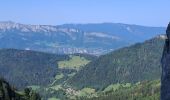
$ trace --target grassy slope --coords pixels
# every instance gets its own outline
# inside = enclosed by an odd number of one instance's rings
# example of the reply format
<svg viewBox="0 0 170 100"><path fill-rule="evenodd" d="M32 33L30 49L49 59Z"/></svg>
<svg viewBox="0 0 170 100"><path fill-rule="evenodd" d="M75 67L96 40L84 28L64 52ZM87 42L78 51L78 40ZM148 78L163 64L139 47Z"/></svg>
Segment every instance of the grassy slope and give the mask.
<svg viewBox="0 0 170 100"><path fill-rule="evenodd" d="M115 90L117 91L111 90L107 92L101 93L103 94L98 95L98 97L96 97L88 99L83 98L80 100L160 100L160 82L159 80L155 80L153 81L147 81L140 83L127 87L123 87L123 85L119 87L119 89Z"/></svg>
<svg viewBox="0 0 170 100"><path fill-rule="evenodd" d="M53 98L55 100L56 97L56 99L65 100L159 100L160 96L160 80L152 80L154 81L149 81L139 82L135 84L131 84L127 83L123 84L112 84L108 86L104 89L100 91L96 91L96 90L91 88L87 88L87 87L80 90L74 90L73 94L72 92L68 93L66 89L62 88L55 90L54 89L49 91L49 92L53 91L52 95L48 98L52 99Z"/></svg>
<svg viewBox="0 0 170 100"><path fill-rule="evenodd" d="M70 69L74 69L78 70L79 69L83 66L89 63L90 61L83 57L77 56L75 56L71 55L70 57L71 59L63 61L59 61L58 64L59 68L64 69L62 68Z"/></svg>

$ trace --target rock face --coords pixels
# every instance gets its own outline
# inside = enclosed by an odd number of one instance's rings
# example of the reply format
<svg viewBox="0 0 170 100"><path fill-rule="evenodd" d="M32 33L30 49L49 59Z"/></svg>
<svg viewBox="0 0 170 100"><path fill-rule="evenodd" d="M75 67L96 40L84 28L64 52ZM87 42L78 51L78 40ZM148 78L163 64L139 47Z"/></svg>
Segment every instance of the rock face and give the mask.
<svg viewBox="0 0 170 100"><path fill-rule="evenodd" d="M162 70L161 85L161 100L170 100L170 22L169 24L166 31L167 37L165 44L164 50L161 63L162 63Z"/></svg>
<svg viewBox="0 0 170 100"><path fill-rule="evenodd" d="M26 88L22 94L17 93L20 91L17 92L13 89L11 87L9 84L10 83L7 83L4 79L0 78L0 100L41 100L41 97L39 96L40 95L31 90L27 88Z"/></svg>
<svg viewBox="0 0 170 100"><path fill-rule="evenodd" d="M0 100L16 100L20 98L16 95L16 94L11 88L7 82L6 82L2 79L0 79Z"/></svg>

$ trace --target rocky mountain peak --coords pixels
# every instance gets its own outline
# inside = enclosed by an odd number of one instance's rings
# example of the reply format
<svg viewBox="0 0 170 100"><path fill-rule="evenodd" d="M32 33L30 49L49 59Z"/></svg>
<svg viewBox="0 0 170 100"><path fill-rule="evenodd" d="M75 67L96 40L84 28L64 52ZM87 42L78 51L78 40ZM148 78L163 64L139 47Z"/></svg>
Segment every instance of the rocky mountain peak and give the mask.
<svg viewBox="0 0 170 100"><path fill-rule="evenodd" d="M170 23L169 22L166 32L169 39L170 37Z"/></svg>
<svg viewBox="0 0 170 100"><path fill-rule="evenodd" d="M6 31L13 30L18 30L22 32L41 32L39 31L43 32L44 30L44 32L51 31L56 31L56 27L52 26L44 25L29 25L17 23L10 21L3 21L5 22L0 22L0 30L4 32Z"/></svg>
<svg viewBox="0 0 170 100"><path fill-rule="evenodd" d="M168 37L164 34L163 34L156 36L157 39L161 39L166 40L167 38Z"/></svg>
<svg viewBox="0 0 170 100"><path fill-rule="evenodd" d="M2 21L4 22L0 22L0 32L4 32L14 30L16 30L20 32L35 32L48 33L59 32L70 33L74 33L79 31L77 29L69 28L59 28L58 26L46 25L38 25L22 24L10 21Z"/></svg>

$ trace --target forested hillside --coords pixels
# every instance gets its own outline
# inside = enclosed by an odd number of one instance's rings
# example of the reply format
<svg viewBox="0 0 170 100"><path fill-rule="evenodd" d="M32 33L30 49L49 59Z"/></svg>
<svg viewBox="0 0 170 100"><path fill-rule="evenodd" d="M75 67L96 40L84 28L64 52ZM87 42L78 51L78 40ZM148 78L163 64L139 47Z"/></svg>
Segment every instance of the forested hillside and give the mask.
<svg viewBox="0 0 170 100"><path fill-rule="evenodd" d="M60 66L58 66L58 62L63 61L65 65L65 62L69 63L68 62L73 58L78 58L77 60L81 61L84 64L88 63L91 59L95 58L95 56L76 54L71 56L69 55L61 55L51 54L26 50L6 49L1 49L0 52L0 76L4 77L7 80L13 85L19 88L21 88L32 85L36 85L45 86L52 83L55 79L57 75L61 75L72 74L70 73L78 71L70 68L67 65L66 68L60 68ZM81 67L83 66L79 66L79 68Z"/></svg>
<svg viewBox="0 0 170 100"><path fill-rule="evenodd" d="M163 49L164 44L165 36L162 35L157 37L150 40L146 41L143 43L138 43L129 47L126 47L112 52L105 55L99 57L99 58L92 62L88 64L67 82L72 86L78 88L89 87L99 89L101 89L107 86L107 85L119 83L135 83L146 80L150 80L159 79L161 74L161 68L160 61Z"/></svg>
<svg viewBox="0 0 170 100"><path fill-rule="evenodd" d="M119 85L119 87L112 87L114 88L109 90L111 91L104 92L100 94L98 94L98 97L94 97L90 98L84 97L77 99L80 100L160 100L160 80L156 80L152 81L147 81L135 84L130 86L126 86L126 87L122 85Z"/></svg>
<svg viewBox="0 0 170 100"><path fill-rule="evenodd" d="M33 51L27 50L5 49L0 49L0 75L4 77L14 86L21 88L28 87L38 92L43 99L47 99L74 100L113 100L109 98L124 100L129 100L133 99L142 100L158 100L159 96L159 92L160 82L156 79L160 79L161 69L160 61L162 53L165 38L164 34L150 40L117 50L107 54L99 57L93 56L86 54L62 55L51 54ZM151 81L156 80L157 81Z"/></svg>

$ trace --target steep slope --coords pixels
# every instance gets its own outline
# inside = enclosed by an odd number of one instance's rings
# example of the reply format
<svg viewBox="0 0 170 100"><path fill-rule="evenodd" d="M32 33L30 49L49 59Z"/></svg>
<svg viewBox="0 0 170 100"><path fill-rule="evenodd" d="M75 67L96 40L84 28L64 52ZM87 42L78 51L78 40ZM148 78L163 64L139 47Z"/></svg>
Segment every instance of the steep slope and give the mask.
<svg viewBox="0 0 170 100"><path fill-rule="evenodd" d="M15 99L16 100L16 98L19 98L19 95L16 95L15 93L11 88L8 83L1 79L0 80L0 99L3 100L11 100L15 98Z"/></svg>
<svg viewBox="0 0 170 100"><path fill-rule="evenodd" d="M170 23L169 23L166 31L166 35L167 37L164 48L161 61L162 66L162 70L161 83L161 100L166 100L170 99L170 93L169 95L170 88L169 84L170 84L169 74L170 72L170 55L169 57L170 53Z"/></svg>
<svg viewBox="0 0 170 100"><path fill-rule="evenodd" d="M57 61L68 59L68 56L64 55L56 55L44 53L32 51L19 50L11 49L1 49L0 52L0 76L4 77L6 79L12 84L19 87L26 86L31 84L36 85L46 85L50 83L54 78L57 72ZM21 84L18 84L19 83Z"/></svg>
<svg viewBox="0 0 170 100"><path fill-rule="evenodd" d="M29 89L24 89L28 91L26 93L26 91L23 93L22 94L18 93L13 89L11 87L8 82L7 83L4 79L0 79L0 100L41 100L40 96L38 96L40 95L36 93Z"/></svg>
<svg viewBox="0 0 170 100"><path fill-rule="evenodd" d="M76 72L77 70L72 69L67 66L69 68L61 68L58 66L58 62L61 61L67 61L71 60L70 55L61 55L51 54L33 51L27 50L6 49L1 49L0 52L0 76L4 77L7 80L13 85L18 87L21 88L32 85L36 85L45 86L52 83L55 79L56 75L60 75L61 74L65 75L70 74L73 72ZM86 55L76 54L75 56L77 57L81 57L85 60L89 61L94 58L94 56ZM72 55L73 56L74 58L74 55Z"/></svg>
<svg viewBox="0 0 170 100"><path fill-rule="evenodd" d="M46 25L26 25L18 23L10 22L0 22L0 48L7 48L24 49L28 49L32 50L50 52L63 54L82 53L86 53L93 54L97 55L105 53L114 49L115 49L131 44L138 42L140 42L150 38L156 35L157 34L165 33L165 28L161 27L147 27L135 25L119 24L114 23L94 24L88 24L80 25L82 24L60 25L56 26Z"/></svg>
<svg viewBox="0 0 170 100"><path fill-rule="evenodd" d="M81 70L72 78L68 81L69 84L75 87L79 88L86 87L90 87L94 88L101 89L110 84L119 83L135 83L140 81L149 80L159 79L160 77L161 72L160 61L163 49L164 42L166 37L164 35L160 35L160 36L144 42L145 43L140 43L133 45L132 46L123 48L110 53L99 57L99 58L92 62L87 65Z"/></svg>

